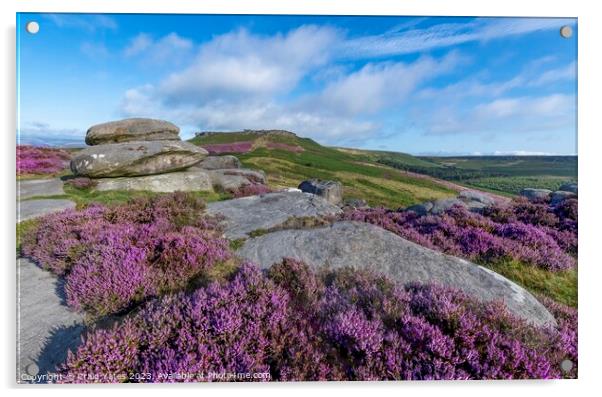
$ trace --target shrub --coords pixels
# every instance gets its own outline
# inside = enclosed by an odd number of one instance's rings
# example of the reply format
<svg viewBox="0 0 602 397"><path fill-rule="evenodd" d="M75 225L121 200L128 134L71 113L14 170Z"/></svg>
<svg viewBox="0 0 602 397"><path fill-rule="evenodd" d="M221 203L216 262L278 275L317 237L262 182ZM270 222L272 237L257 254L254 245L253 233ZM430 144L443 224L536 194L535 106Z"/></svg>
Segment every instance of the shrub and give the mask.
<svg viewBox="0 0 602 397"><path fill-rule="evenodd" d="M252 183L250 184L244 185L234 190L229 190L228 193L232 194L236 198L258 195L269 193L273 191L272 189L265 185L260 183Z"/></svg>
<svg viewBox="0 0 602 397"><path fill-rule="evenodd" d="M152 296L187 287L200 273L229 258L230 254L227 241L220 237L218 219L201 215L204 203L190 194L176 193L156 197L135 199L125 204L112 207L93 205L81 210L68 210L41 218L35 230L24 238L22 244L22 254L30 257L44 268L66 278L65 290L68 304L78 310L83 310L94 316L99 316L123 311L131 306Z"/></svg>
<svg viewBox="0 0 602 397"><path fill-rule="evenodd" d="M238 153L246 153L252 150L253 145L253 141L242 141L238 142L231 143L213 144L206 144L200 145L205 149L211 154Z"/></svg>
<svg viewBox="0 0 602 397"><path fill-rule="evenodd" d="M123 381L146 382L224 380L257 380L237 377L212 377L212 373L269 373L271 380L511 379L562 377L559 362L569 356L576 363L576 320L562 321L560 329L535 327L511 315L501 302L485 303L472 299L463 293L436 285L396 284L384 277L350 269L315 272L302 263L287 259L264 274L251 264L244 264L230 280L222 284L216 282L193 292L168 295L149 302L138 312L109 330L99 329L90 331L85 340L60 368L61 382ZM189 374L178 379L167 374ZM146 374L141 379L134 374Z"/></svg>
<svg viewBox="0 0 602 397"><path fill-rule="evenodd" d="M16 167L18 176L31 175L44 175L57 173L63 171L66 167L70 157L69 153L65 150L24 145L18 145L16 152Z"/></svg>
<svg viewBox="0 0 602 397"><path fill-rule="evenodd" d="M565 270L575 266L576 262L573 256L577 254L577 221L572 219L577 214L573 210L577 203L568 203L564 206L555 208L546 203L530 203L523 200L518 200L511 205L502 207L496 206L486 209L483 215L473 213L458 205L439 215L420 216L411 211L398 210L394 211L381 208L373 209L349 209L342 215L342 219L368 222L384 228L402 237L432 249L478 261L493 261L504 258L517 260L551 271Z"/></svg>

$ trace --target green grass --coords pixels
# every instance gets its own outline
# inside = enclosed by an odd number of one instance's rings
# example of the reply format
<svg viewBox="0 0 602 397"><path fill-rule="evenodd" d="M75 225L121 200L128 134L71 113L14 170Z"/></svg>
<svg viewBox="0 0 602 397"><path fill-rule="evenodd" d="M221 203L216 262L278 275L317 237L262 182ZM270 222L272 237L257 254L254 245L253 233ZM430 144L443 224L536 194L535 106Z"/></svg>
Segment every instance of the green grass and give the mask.
<svg viewBox="0 0 602 397"><path fill-rule="evenodd" d="M37 227L38 221L37 219L32 219L18 222L16 226L16 252L18 256L20 252L22 240L24 235L30 233Z"/></svg>
<svg viewBox="0 0 602 397"><path fill-rule="evenodd" d="M496 192L505 192L513 194L519 194L522 189L527 188L539 188L543 189L556 190L563 184L568 182L572 182L575 180L570 178L561 176L511 176L509 177L499 177L477 178L466 181L466 185L479 188L480 189L487 189Z"/></svg>
<svg viewBox="0 0 602 397"><path fill-rule="evenodd" d="M504 276L525 288L532 293L546 296L560 303L576 308L578 303L577 286L578 273L576 269L558 272L551 272L532 266L513 261L505 261L494 264L488 263L482 265Z"/></svg>

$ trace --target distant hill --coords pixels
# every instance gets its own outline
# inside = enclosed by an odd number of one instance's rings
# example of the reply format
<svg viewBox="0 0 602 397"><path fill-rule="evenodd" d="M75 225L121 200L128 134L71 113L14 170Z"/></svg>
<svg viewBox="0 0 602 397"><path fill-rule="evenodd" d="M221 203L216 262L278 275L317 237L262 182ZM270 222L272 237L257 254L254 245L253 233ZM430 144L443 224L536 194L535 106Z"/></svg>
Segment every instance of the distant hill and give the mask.
<svg viewBox="0 0 602 397"><path fill-rule="evenodd" d="M230 153L236 155L246 167L265 170L270 185L276 187L297 187L300 182L306 179L315 178L340 181L344 186L344 198L358 198L366 200L372 206L385 206L391 208L403 207L433 199L454 196L458 190L432 179L409 175L386 165L378 163L370 153L351 149L325 147L310 139L299 137L292 132L277 130L267 130L261 131L246 130L233 132L214 132L197 134L190 142L206 148L212 153L221 154ZM420 163L423 161L406 154Z"/></svg>

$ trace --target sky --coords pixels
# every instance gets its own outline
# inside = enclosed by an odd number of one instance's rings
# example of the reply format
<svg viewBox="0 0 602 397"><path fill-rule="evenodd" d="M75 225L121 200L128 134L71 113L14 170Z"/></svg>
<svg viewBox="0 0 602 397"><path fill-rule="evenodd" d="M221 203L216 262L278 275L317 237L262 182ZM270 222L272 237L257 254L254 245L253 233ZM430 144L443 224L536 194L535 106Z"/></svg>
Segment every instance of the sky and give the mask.
<svg viewBox="0 0 602 397"><path fill-rule="evenodd" d="M199 131L232 131L246 129L286 129L325 145L396 151L422 155L576 154L577 48L577 19L528 18L308 16L97 14L42 14L22 13L17 15L18 142L49 145L82 143L87 129L94 124L129 117L148 117L169 120L180 126L182 138L189 138ZM26 33L25 26L29 21L37 21L41 27L37 34ZM573 28L573 37L563 38L558 32L565 24Z"/></svg>

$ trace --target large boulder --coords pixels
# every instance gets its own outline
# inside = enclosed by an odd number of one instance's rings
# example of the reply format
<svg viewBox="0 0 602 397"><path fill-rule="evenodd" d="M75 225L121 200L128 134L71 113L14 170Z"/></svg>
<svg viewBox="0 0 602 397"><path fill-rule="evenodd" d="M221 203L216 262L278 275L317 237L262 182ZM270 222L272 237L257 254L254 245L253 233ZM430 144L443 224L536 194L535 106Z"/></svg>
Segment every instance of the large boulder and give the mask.
<svg viewBox="0 0 602 397"><path fill-rule="evenodd" d="M321 197L301 192L277 192L267 194L211 203L207 204L207 213L213 215L220 215L224 217L223 225L225 229L225 237L232 239L247 238L252 232L265 231L283 225L292 218L320 217L334 215L341 213L340 208L329 203Z"/></svg>
<svg viewBox="0 0 602 397"><path fill-rule="evenodd" d="M255 184L265 184L266 180L265 174L263 171L259 171L247 169L229 169L209 170L203 171L196 166L191 169L202 171L200 172L207 172L211 179L213 185L217 190L228 191L235 191L246 185Z"/></svg>
<svg viewBox="0 0 602 397"><path fill-rule="evenodd" d="M460 206L468 209L468 205L462 200L455 198L449 198L447 199L439 199L432 202L433 206L430 211L431 214L437 215L442 213L450 209L455 206Z"/></svg>
<svg viewBox="0 0 602 397"><path fill-rule="evenodd" d="M379 227L366 223L345 221L335 223L330 226L313 229L291 229L277 231L247 240L237 253L240 257L258 264L263 268L267 268L287 257L300 260L315 268L326 267L335 269L345 267L369 270L382 273L403 283L412 282L436 283L459 289L485 301L503 300L511 312L537 325L556 324L553 316L527 291L499 274L462 259L440 253L415 244Z"/></svg>
<svg viewBox="0 0 602 397"><path fill-rule="evenodd" d="M485 193L477 191L471 190L464 190L458 194L458 198L466 202L466 203L475 202L481 203L486 206L490 206L495 204L495 200L489 195Z"/></svg>
<svg viewBox="0 0 602 397"><path fill-rule="evenodd" d="M136 142L98 145L90 147L79 152L71 161L71 170L75 175L96 178L104 177L137 176L157 174L185 169L199 162L208 154L206 150L187 142L175 141L158 141L146 142L138 141Z"/></svg>
<svg viewBox="0 0 602 397"><path fill-rule="evenodd" d="M527 198L530 201L538 201L547 200L550 196L552 192L551 190L545 189L525 188L520 191L520 195Z"/></svg>
<svg viewBox="0 0 602 397"><path fill-rule="evenodd" d="M411 211L416 213L417 215L422 216L426 215L431 211L433 207L433 203L429 201L423 203L410 206L406 208L406 211Z"/></svg>
<svg viewBox="0 0 602 397"><path fill-rule="evenodd" d="M209 176L206 172L198 171L187 171L175 172L164 174L134 177L102 178L97 180L96 190L102 191L113 190L142 191L163 192L188 191L213 191L212 183Z"/></svg>
<svg viewBox="0 0 602 397"><path fill-rule="evenodd" d="M569 198L574 198L578 196L575 193L567 191L556 191L551 194L551 204L554 205L560 204L563 201Z"/></svg>
<svg viewBox="0 0 602 397"><path fill-rule="evenodd" d="M301 191L317 195L324 198L331 204L338 205L342 203L343 199L343 188L341 183L336 181L330 181L314 179L302 181L298 187Z"/></svg>
<svg viewBox="0 0 602 397"><path fill-rule="evenodd" d="M577 183L566 183L562 185L561 185L559 189L560 191L564 191L571 192L577 194L578 194L578 187Z"/></svg>
<svg viewBox="0 0 602 397"><path fill-rule="evenodd" d="M85 141L87 145L95 145L136 141L161 141L166 140L170 141L179 140L179 128L175 125L167 121L143 118L132 118L117 121L113 121L92 126L87 130Z"/></svg>
<svg viewBox="0 0 602 397"><path fill-rule="evenodd" d="M238 169L242 167L240 161L237 157L230 155L224 155L222 156L209 156L205 158L200 162L196 166L196 167L208 170L229 169Z"/></svg>

